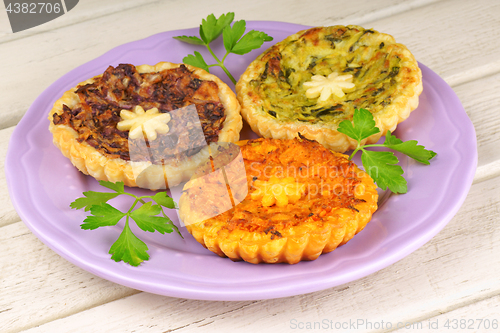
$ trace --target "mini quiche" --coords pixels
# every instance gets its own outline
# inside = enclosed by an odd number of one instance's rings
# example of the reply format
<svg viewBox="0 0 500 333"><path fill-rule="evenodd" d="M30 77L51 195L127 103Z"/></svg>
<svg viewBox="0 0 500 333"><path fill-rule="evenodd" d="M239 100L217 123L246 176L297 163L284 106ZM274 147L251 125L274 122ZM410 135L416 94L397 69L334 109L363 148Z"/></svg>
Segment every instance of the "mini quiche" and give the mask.
<svg viewBox="0 0 500 333"><path fill-rule="evenodd" d="M396 43L392 36L369 29L351 25L347 26L317 27L298 32L271 47L250 64L236 85L237 96L242 108L241 112L244 118L250 125L253 131L267 138L283 139L296 137L299 132L305 137L316 140L330 149L340 152L356 148L357 142L336 130L342 120L351 120L355 109L364 108L372 113L380 132L368 138L364 143L374 143L389 130L393 131L399 123L407 118L412 110L418 106L418 97L422 90L421 72L414 57L404 45Z"/></svg>
<svg viewBox="0 0 500 333"><path fill-rule="evenodd" d="M109 66L105 72L84 82L66 92L55 104L49 115L50 125L54 143L62 152L80 171L97 179L115 182L123 181L126 185L152 189L171 187L190 179L195 169L208 158L207 145L214 141L233 142L238 140L242 124L239 104L230 88L219 79L203 70L188 65L162 62L153 66L122 64L116 67Z"/></svg>
<svg viewBox="0 0 500 333"><path fill-rule="evenodd" d="M342 154L333 152L316 142L303 138L282 140L261 138L237 143L240 149L240 154L229 148L229 154L234 160L222 158L211 161L210 172L202 171L186 184L179 202L179 214L187 229L198 242L221 257L228 257L234 261L243 260L252 263L285 263L294 264L302 260L315 260L323 253L327 253L346 243L365 227L377 208L378 195L373 180ZM224 203L228 195L231 200L230 204ZM237 163L238 155L241 155L242 164Z"/></svg>

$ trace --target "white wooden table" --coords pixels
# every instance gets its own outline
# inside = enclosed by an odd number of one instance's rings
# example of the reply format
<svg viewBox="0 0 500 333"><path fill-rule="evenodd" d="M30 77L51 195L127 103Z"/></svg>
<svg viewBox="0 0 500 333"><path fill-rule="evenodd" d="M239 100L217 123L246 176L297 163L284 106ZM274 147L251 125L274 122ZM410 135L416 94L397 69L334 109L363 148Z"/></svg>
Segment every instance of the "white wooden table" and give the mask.
<svg viewBox="0 0 500 333"><path fill-rule="evenodd" d="M134 0L81 0L77 7L64 16L38 27L12 34L4 8L0 9L0 212L0 332L150 332L225 331L264 332L310 331L307 325L328 320L347 322L361 320L374 323L373 327L360 326L353 332L382 331L380 322L390 323L394 331L403 323L409 328L400 331L421 332L434 331L492 332L496 330L477 329L478 321L469 329L444 328L445 321L462 320L500 320L500 100L500 0L385 0L341 1L333 0L215 1L211 3L193 0L176 1ZM216 302L179 299L140 292L99 278L61 258L35 237L19 218L10 201L3 168L10 137L17 124L36 97L54 81L72 69L101 55L113 47L164 31L195 27L210 13L218 15L234 10L237 19L281 21L314 26L341 24L356 24L391 34L410 49L418 60L440 75L457 93L477 131L479 161L474 182L462 208L443 230L424 246L395 264L359 280L333 288L305 295L262 301ZM437 322L440 330L433 330Z"/></svg>

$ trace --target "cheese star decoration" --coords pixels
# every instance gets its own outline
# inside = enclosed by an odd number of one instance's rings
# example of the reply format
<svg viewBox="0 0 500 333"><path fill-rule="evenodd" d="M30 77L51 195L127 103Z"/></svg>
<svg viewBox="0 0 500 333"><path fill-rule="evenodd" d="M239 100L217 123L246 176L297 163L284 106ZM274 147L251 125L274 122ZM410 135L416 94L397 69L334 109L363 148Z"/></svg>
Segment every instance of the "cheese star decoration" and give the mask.
<svg viewBox="0 0 500 333"><path fill-rule="evenodd" d="M353 77L351 74L341 75L339 76L335 71L326 77L319 75L315 75L311 77L311 81L306 82L303 84L306 89L306 97L311 99L319 97L318 101L326 101L332 94L340 98L344 96L344 90L354 88L355 85L351 82Z"/></svg>
<svg viewBox="0 0 500 333"><path fill-rule="evenodd" d="M121 110L120 116L123 120L117 124L117 129L123 131L129 130L129 139L136 139L144 135L147 137L148 141L154 141L157 137L157 133L161 133L163 134L168 133L169 129L167 123L172 119L169 113L160 113L157 108L153 108L146 111L140 106L135 106L133 112L126 110Z"/></svg>
<svg viewBox="0 0 500 333"><path fill-rule="evenodd" d="M256 200L261 199L262 204L265 208L275 204L280 207L285 206L289 203L294 203L298 201L305 191L306 185L296 181L294 177L278 178L273 176L267 181L256 180L254 183L256 190L251 195L251 199Z"/></svg>

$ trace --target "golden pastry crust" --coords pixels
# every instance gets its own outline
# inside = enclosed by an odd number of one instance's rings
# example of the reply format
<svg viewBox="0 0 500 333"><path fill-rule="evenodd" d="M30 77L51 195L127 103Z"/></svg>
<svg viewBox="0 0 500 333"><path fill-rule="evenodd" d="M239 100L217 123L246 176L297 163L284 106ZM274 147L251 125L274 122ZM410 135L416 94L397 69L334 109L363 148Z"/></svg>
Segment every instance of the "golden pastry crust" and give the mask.
<svg viewBox="0 0 500 333"><path fill-rule="evenodd" d="M301 31L272 46L250 64L236 85L237 97L242 107L241 112L243 117L250 125L253 131L266 138L284 139L296 137L300 133L305 137L315 140L332 150L342 152L356 148L357 142L336 130L341 120L351 120L355 108L364 108L372 112L377 126L381 131L367 139L362 143L375 143L389 130L394 131L397 125L408 117L411 111L418 107L418 97L422 90L421 72L414 57L404 45L396 43L392 36L357 26L334 26L332 27L319 27ZM327 76L334 72L341 75L352 74L355 87L347 92L344 97L331 96L328 100L319 103L318 98L306 98L304 83L310 81L313 75Z"/></svg>
<svg viewBox="0 0 500 333"><path fill-rule="evenodd" d="M99 75L81 83L76 87L69 90L55 103L48 117L50 121L49 129L53 135L53 142L61 151L80 171L97 179L115 182L122 181L128 186L138 186L143 188L154 189L166 188L167 178L169 188L190 179L195 169L209 157L208 149L203 149L194 155L173 159L162 165L153 164L149 161L132 161L119 158L111 158L90 145L85 141L79 140L79 135L72 127L65 124L54 124L54 116L62 114L64 104L71 109L80 105L80 98L75 92L77 88L96 82L103 75ZM184 65L192 73L202 80L215 82L218 88L218 96L224 107L225 117L222 128L218 134L218 142L236 142L239 138L239 133L242 127L242 120L239 112L240 106L232 90L218 78L201 69L188 65ZM138 73L154 73L177 68L184 64L161 62L153 66L147 65L136 66Z"/></svg>
<svg viewBox="0 0 500 333"><path fill-rule="evenodd" d="M217 172L193 179L186 184L179 202L179 214L187 229L198 242L221 257L228 257L234 261L243 260L252 263L285 263L294 264L302 260L315 260L320 254L330 252L349 241L353 236L364 228L377 208L378 195L373 180L364 172L359 169L342 154L330 151L316 142L304 139L280 140L260 139L238 142L244 162L244 172L239 172L230 166L225 166L225 178L229 183L228 187ZM227 188L237 205L224 208L221 203ZM249 189L240 204L236 199L239 185ZM206 220L199 216L214 214L213 210L218 205L221 213Z"/></svg>

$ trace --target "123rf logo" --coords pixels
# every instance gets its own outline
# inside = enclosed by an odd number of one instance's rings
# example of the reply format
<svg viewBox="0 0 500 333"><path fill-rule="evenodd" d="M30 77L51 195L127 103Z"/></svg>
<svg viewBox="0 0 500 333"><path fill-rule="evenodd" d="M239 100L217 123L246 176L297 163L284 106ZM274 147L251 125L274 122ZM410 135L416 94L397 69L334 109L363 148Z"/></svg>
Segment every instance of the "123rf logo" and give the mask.
<svg viewBox="0 0 500 333"><path fill-rule="evenodd" d="M27 0L4 0L5 7L13 33L25 30L43 24L63 15L75 7L80 0L38 0L33 1Z"/></svg>

